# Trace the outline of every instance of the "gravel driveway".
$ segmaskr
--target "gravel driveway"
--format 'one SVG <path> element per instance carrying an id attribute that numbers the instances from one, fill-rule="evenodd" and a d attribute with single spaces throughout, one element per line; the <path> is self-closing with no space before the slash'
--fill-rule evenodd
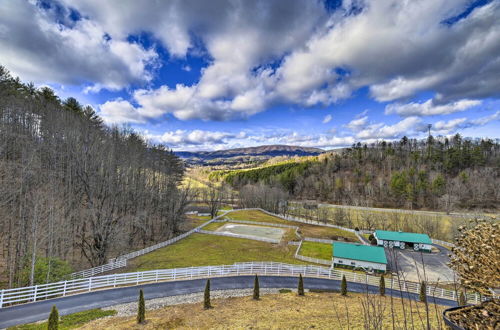
<path id="1" fill-rule="evenodd" d="M 404 275 L 406 280 L 413 281 L 421 281 L 424 277 L 424 265 L 425 267 L 425 275 L 428 281 L 435 282 L 454 282 L 454 272 L 446 265 L 449 261 L 449 250 L 437 245 L 432 245 L 439 250 L 439 252 L 427 253 L 415 252 L 411 250 L 390 249 L 386 248 L 386 255 L 388 259 L 388 265 L 391 271 L 395 272 L 396 269 L 395 258 L 398 262 L 398 267 Z"/>

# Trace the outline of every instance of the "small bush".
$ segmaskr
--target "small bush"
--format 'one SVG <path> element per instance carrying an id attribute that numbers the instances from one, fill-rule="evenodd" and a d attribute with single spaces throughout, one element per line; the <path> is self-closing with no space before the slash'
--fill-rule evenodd
<path id="1" fill-rule="evenodd" d="M 301 274 L 299 274 L 298 291 L 298 295 L 300 296 L 304 296 L 304 290 L 303 279 Z"/>
<path id="2" fill-rule="evenodd" d="M 145 303 L 144 296 L 142 288 L 139 292 L 138 308 L 137 315 L 137 323 L 139 324 L 143 324 L 145 321 Z"/>
<path id="3" fill-rule="evenodd" d="M 347 282 L 345 276 L 346 275 L 343 275 L 341 283 L 341 294 L 342 296 L 346 296 L 347 294 Z"/>
<path id="4" fill-rule="evenodd" d="M 467 305 L 467 302 L 466 297 L 463 291 L 462 291 L 459 296 L 459 306 L 463 306 Z"/>
<path id="5" fill-rule="evenodd" d="M 280 289 L 279 292 L 280 293 L 282 294 L 286 293 L 290 293 L 293 291 L 289 289 Z"/>
<path id="6" fill-rule="evenodd" d="M 381 296 L 385 296 L 385 280 L 384 276 L 381 276 L 380 281 L 379 289 L 380 293 Z"/>
<path id="7" fill-rule="evenodd" d="M 255 300 L 259 300 L 260 298 L 260 291 L 259 280 L 257 275 L 255 275 L 254 286 L 253 295 L 253 299 Z"/>
<path id="8" fill-rule="evenodd" d="M 206 283 L 204 294 L 204 309 L 208 309 L 212 308 L 210 298 L 210 279 L 208 279 Z"/>
<path id="9" fill-rule="evenodd" d="M 48 330 L 58 330 L 59 326 L 59 314 L 56 306 L 54 305 L 53 305 L 49 316 L 48 323 Z"/>
<path id="10" fill-rule="evenodd" d="M 420 302 L 426 303 L 427 302 L 426 289 L 426 285 L 424 281 L 421 282 L 419 298 Z"/>

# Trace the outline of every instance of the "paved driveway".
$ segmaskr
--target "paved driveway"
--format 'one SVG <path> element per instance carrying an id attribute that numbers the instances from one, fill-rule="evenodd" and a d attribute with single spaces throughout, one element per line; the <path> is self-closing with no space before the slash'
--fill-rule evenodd
<path id="1" fill-rule="evenodd" d="M 435 248 L 439 249 L 439 252 L 433 253 L 415 252 L 411 250 L 390 249 L 386 248 L 386 255 L 388 259 L 390 270 L 394 272 L 398 269 L 404 274 L 406 280 L 413 281 L 420 281 L 424 279 L 424 267 L 425 269 L 425 276 L 429 282 L 454 282 L 454 272 L 446 265 L 449 261 L 449 250 L 438 245 L 434 245 Z M 396 260 L 397 262 L 397 269 L 396 266 Z"/>
<path id="2" fill-rule="evenodd" d="M 90 309 L 137 301 L 139 288 L 144 290 L 145 299 L 149 299 L 200 292 L 204 290 L 206 279 L 189 280 L 166 282 L 105 290 L 76 295 L 10 307 L 0 309 L 0 328 L 47 319 L 52 305 L 56 305 L 61 315 L 69 314 Z M 211 279 L 211 290 L 253 288 L 254 276 L 232 276 Z M 292 288 L 298 285 L 298 277 L 263 276 L 259 276 L 260 288 Z M 304 277 L 304 287 L 308 289 L 334 290 L 340 291 L 340 281 L 336 280 Z M 368 292 L 378 294 L 379 290 L 377 286 L 368 286 L 364 284 L 348 282 L 348 291 L 353 292 Z M 418 295 L 386 288 L 386 295 L 409 298 L 414 300 L 418 300 Z M 430 302 L 446 306 L 456 306 L 457 302 L 438 298 L 430 298 Z"/>

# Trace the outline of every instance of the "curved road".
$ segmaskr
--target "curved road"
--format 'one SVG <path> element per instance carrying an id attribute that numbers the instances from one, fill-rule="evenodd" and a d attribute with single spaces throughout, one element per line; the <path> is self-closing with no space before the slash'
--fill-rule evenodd
<path id="1" fill-rule="evenodd" d="M 81 311 L 137 301 L 139 288 L 144 290 L 145 298 L 149 299 L 186 294 L 204 291 L 206 279 L 166 282 L 98 291 L 20 305 L 0 309 L 0 329 L 15 325 L 39 321 L 47 319 L 52 305 L 56 305 L 61 315 L 69 314 Z M 233 276 L 229 277 L 211 278 L 211 290 L 253 288 L 254 276 Z M 292 288 L 298 285 L 298 277 L 263 276 L 259 276 L 260 288 Z M 335 280 L 304 277 L 304 288 L 340 291 L 340 281 Z M 378 294 L 379 290 L 377 286 L 367 286 L 363 284 L 348 282 L 348 290 L 352 292 L 365 292 L 368 287 L 368 292 Z M 448 300 L 429 297 L 429 302 L 447 306 L 457 306 L 456 302 Z M 386 294 L 401 297 L 401 292 L 386 287 Z M 403 293 L 403 297 L 418 300 L 418 294 Z"/>

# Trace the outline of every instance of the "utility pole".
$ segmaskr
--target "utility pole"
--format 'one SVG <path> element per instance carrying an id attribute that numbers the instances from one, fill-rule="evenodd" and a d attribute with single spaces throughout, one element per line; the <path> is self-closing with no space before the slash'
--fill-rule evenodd
<path id="1" fill-rule="evenodd" d="M 430 159 L 431 153 L 431 132 L 432 124 L 428 124 L 427 126 L 428 130 L 428 142 L 427 140 L 428 148 L 428 156 Z"/>

